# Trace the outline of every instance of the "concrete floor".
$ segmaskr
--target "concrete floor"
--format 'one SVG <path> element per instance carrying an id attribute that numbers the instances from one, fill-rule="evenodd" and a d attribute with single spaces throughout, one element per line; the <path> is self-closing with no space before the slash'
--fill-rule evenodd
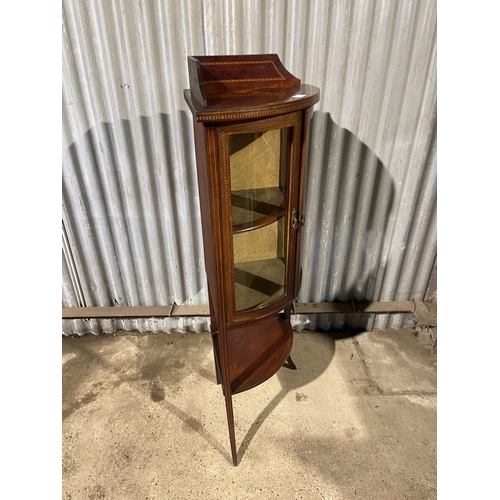
<path id="1" fill-rule="evenodd" d="M 233 397 L 239 465 L 231 465 L 224 400 L 215 380 L 210 334 L 131 335 L 73 338 L 63 338 L 63 496 L 64 500 L 91 499 L 144 500 L 171 499 L 436 499 L 436 358 L 428 335 L 421 333 L 416 337 L 408 330 L 388 330 L 351 335 L 314 332 L 295 333 L 292 356 L 298 371 L 283 368 L 263 385 Z"/>

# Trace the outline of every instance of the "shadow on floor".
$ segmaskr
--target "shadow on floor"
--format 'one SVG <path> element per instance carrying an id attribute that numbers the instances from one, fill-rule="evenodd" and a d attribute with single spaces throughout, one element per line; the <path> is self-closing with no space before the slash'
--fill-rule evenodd
<path id="1" fill-rule="evenodd" d="M 313 381 L 321 375 L 331 363 L 335 353 L 335 341 L 354 337 L 366 331 L 361 328 L 355 328 L 345 327 L 344 329 L 325 332 L 320 332 L 331 339 L 329 350 L 322 350 L 314 354 L 312 359 L 315 360 L 314 370 L 303 369 L 311 357 L 311 353 L 298 350 L 292 350 L 292 359 L 298 370 L 291 370 L 284 366 L 275 375 L 278 379 L 281 385 L 281 390 L 275 396 L 258 415 L 242 440 L 238 450 L 238 463 L 240 462 L 253 439 L 265 421 L 289 393 L 297 390 Z M 299 394 L 295 396 L 300 398 Z"/>

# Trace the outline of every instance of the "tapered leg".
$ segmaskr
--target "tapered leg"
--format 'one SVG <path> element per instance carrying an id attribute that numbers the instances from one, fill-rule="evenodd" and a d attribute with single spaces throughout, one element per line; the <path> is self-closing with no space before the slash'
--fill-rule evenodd
<path id="1" fill-rule="evenodd" d="M 289 355 L 286 362 L 283 366 L 293 370 L 297 370 L 297 368 L 291 357 L 291 355 Z M 292 304 L 287 305 L 284 310 L 285 319 L 289 320 L 290 322 L 292 310 Z"/>
<path id="2" fill-rule="evenodd" d="M 224 391 L 225 400 L 226 406 L 226 410 L 228 425 L 232 458 L 234 467 L 238 465 L 237 458 L 236 441 L 235 437 L 234 420 L 232 400 L 232 396 L 229 386 Z"/>
<path id="3" fill-rule="evenodd" d="M 232 459 L 234 466 L 237 466 L 237 456 L 233 409 L 231 384 L 227 348 L 227 331 L 224 327 L 219 330 L 219 335 L 217 335 L 217 344 L 218 359 L 220 371 L 221 384 L 225 401 L 228 426 Z"/>
<path id="4" fill-rule="evenodd" d="M 282 365 L 288 368 L 293 370 L 297 370 L 297 368 L 291 357 L 291 355 L 289 355 L 284 365 Z"/>

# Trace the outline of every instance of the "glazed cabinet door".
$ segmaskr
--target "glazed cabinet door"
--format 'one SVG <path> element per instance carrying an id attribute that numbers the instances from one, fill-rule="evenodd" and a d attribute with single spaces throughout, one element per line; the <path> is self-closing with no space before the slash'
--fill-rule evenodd
<path id="1" fill-rule="evenodd" d="M 257 319 L 278 312 L 293 300 L 293 292 L 298 214 L 298 200 L 302 113 L 298 112 L 273 118 L 221 127 L 218 133 L 218 141 L 221 189 L 223 199 L 222 208 L 224 243 L 224 260 L 225 288 L 229 323 Z"/>

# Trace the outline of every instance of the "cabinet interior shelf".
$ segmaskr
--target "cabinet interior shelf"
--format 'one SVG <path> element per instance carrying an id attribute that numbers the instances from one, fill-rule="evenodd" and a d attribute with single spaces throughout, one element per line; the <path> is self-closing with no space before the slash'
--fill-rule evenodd
<path id="1" fill-rule="evenodd" d="M 285 293 L 284 287 L 285 279 L 285 261 L 281 258 L 276 258 L 245 262 L 235 263 L 234 273 L 235 271 L 234 281 L 236 300 L 236 310 L 241 311 L 268 304 L 277 300 Z"/>
<path id="2" fill-rule="evenodd" d="M 233 233 L 239 233 L 263 227 L 276 221 L 284 215 L 286 211 L 284 198 L 282 188 L 278 187 L 267 187 L 269 188 L 248 189 L 233 191 L 231 195 L 233 228 Z"/>

